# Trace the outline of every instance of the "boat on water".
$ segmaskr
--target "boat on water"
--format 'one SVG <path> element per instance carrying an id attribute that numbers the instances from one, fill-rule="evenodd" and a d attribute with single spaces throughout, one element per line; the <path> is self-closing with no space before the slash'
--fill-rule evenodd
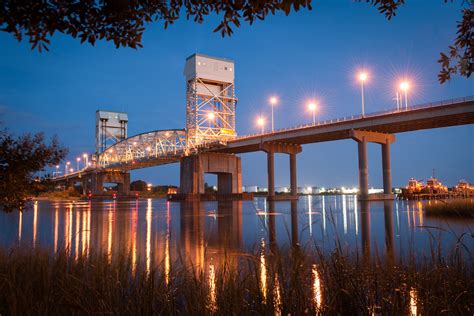
<path id="1" fill-rule="evenodd" d="M 414 178 L 410 178 L 406 187 L 407 194 L 408 193 L 412 194 L 415 193 L 420 193 L 424 187 L 424 186 L 423 182 Z"/>
<path id="2" fill-rule="evenodd" d="M 426 193 L 435 193 L 433 194 L 440 193 L 446 193 L 449 191 L 448 190 L 447 186 L 443 185 L 438 179 L 433 176 L 431 178 L 427 180 L 427 183 L 423 191 Z"/>
<path id="3" fill-rule="evenodd" d="M 454 188 L 454 191 L 461 193 L 469 193 L 474 192 L 474 186 L 471 186 L 469 182 L 463 179 L 462 178 Z"/>

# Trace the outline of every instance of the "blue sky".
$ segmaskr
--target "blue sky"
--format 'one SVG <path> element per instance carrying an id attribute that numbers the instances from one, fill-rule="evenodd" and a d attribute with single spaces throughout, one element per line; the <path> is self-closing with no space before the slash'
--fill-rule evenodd
<path id="1" fill-rule="evenodd" d="M 369 5 L 348 0 L 334 1 L 315 1 L 312 11 L 302 11 L 286 16 L 279 14 L 249 26 L 244 23 L 229 39 L 212 32 L 218 21 L 217 17 L 210 17 L 202 26 L 183 19 L 165 30 L 159 23 L 151 24 L 145 32 L 142 49 L 115 49 L 112 43 L 100 42 L 93 47 L 59 34 L 53 37 L 49 53 L 31 51 L 27 42 L 17 43 L 10 34 L 0 33 L 0 121 L 15 133 L 44 131 L 48 135 L 58 134 L 61 140 L 70 150 L 70 160 L 80 154 L 94 151 L 94 122 L 96 109 L 126 111 L 129 115 L 129 135 L 157 129 L 183 128 L 185 120 L 185 82 L 183 72 L 185 58 L 195 52 L 234 59 L 236 72 L 236 92 L 239 99 L 237 111 L 237 128 L 239 135 L 256 131 L 255 116 L 269 114 L 268 97 L 276 93 L 281 101 L 275 111 L 276 128 L 311 122 L 311 116 L 305 108 L 305 100 L 316 97 L 320 103 L 319 119 L 329 119 L 360 113 L 360 90 L 355 78 L 358 69 L 369 69 L 370 79 L 366 88 L 366 113 L 395 107 L 393 99 L 399 78 L 408 77 L 413 84 L 409 102 L 415 104 L 474 95 L 474 80 L 458 77 L 441 86 L 437 81 L 439 52 L 446 51 L 456 35 L 456 21 L 460 19 L 461 1 L 446 4 L 442 1 L 411 1 L 400 9 L 396 17 L 389 22 Z M 462 177 L 474 182 L 474 126 L 462 126 L 400 134 L 392 148 L 392 172 L 394 185 L 404 185 L 410 177 L 427 179 L 435 167 L 438 178 L 452 186 Z M 303 153 L 298 156 L 298 185 L 335 186 L 357 186 L 357 144 L 351 140 L 303 146 Z M 262 152 L 242 155 L 243 185 L 266 185 L 266 157 Z M 132 172 L 132 179 L 142 179 L 157 184 L 179 184 L 179 166 L 175 164 Z M 369 185 L 380 187 L 382 182 L 380 146 L 371 144 L 369 148 Z M 289 184 L 288 159 L 285 154 L 276 157 L 276 186 Z"/>

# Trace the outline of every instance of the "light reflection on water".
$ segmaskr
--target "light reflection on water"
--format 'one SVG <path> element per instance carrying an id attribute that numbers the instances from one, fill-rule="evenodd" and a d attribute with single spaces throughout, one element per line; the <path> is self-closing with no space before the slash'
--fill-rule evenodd
<path id="1" fill-rule="evenodd" d="M 313 288 L 314 302 L 316 310 L 317 311 L 321 310 L 322 302 L 322 289 L 320 277 L 316 264 L 313 264 L 312 270 L 313 280 Z"/>
<path id="2" fill-rule="evenodd" d="M 120 254 L 131 255 L 133 272 L 140 266 L 148 273 L 157 264 L 163 270 L 167 284 L 174 261 L 181 257 L 199 269 L 208 268 L 210 257 L 217 263 L 225 256 L 238 256 L 261 245 L 261 273 L 265 273 L 265 277 L 261 276 L 262 289 L 266 287 L 265 252 L 277 246 L 316 244 L 324 251 L 330 251 L 335 245 L 336 237 L 342 246 L 348 249 L 362 250 L 366 256 L 385 253 L 392 259 L 407 255 L 411 249 L 420 255 L 430 253 L 430 233 L 442 239 L 444 250 L 452 249 L 457 236 L 465 232 L 472 232 L 473 222 L 441 219 L 426 217 L 424 211 L 425 202 L 394 201 L 390 202 L 357 202 L 355 196 L 302 196 L 298 202 L 279 202 L 267 203 L 262 197 L 254 201 L 234 202 L 210 202 L 176 203 L 160 199 L 96 202 L 61 202 L 39 201 L 33 205 L 33 210 L 22 213 L 0 213 L 0 244 L 9 247 L 18 245 L 50 247 L 53 252 L 63 250 L 73 258 L 90 255 L 91 251 L 105 254 L 110 262 Z M 469 249 L 473 249 L 473 239 L 469 233 L 463 240 Z M 266 300 L 267 293 L 261 293 Z"/>

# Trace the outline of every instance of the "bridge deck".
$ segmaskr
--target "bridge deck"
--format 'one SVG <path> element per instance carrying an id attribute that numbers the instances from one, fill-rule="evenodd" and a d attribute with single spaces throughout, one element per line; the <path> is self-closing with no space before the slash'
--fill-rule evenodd
<path id="1" fill-rule="evenodd" d="M 309 125 L 280 130 L 270 133 L 258 134 L 240 137 L 233 141 L 229 141 L 226 147 L 216 148 L 214 151 L 232 153 L 243 153 L 261 150 L 261 144 L 265 142 L 272 142 L 298 144 L 305 144 L 338 140 L 351 138 L 351 130 L 362 130 L 386 133 L 397 133 L 427 129 L 470 124 L 474 123 L 474 97 L 460 99 L 429 104 L 401 111 L 393 111 L 369 114 L 364 117 L 359 116 L 320 122 L 315 125 Z"/>

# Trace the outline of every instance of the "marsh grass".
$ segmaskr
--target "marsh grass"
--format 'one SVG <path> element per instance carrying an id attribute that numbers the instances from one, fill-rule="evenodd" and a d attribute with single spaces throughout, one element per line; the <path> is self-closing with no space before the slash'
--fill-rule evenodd
<path id="1" fill-rule="evenodd" d="M 212 263 L 215 267 L 215 277 L 210 278 L 209 263 L 202 269 L 186 262 L 182 258 L 173 264 L 169 276 L 164 274 L 159 264 L 148 273 L 143 269 L 134 269 L 130 258 L 122 256 L 109 263 L 107 256 L 94 254 L 74 260 L 65 251 L 53 255 L 49 250 L 16 248 L 8 250 L 0 248 L 0 315 L 28 314 L 174 314 L 197 315 L 209 314 L 230 315 L 248 314 L 275 315 L 323 314 L 332 315 L 407 315 L 416 310 L 417 314 L 471 315 L 474 311 L 474 282 L 472 256 L 457 246 L 446 258 L 434 250 L 430 256 L 417 261 L 414 256 L 396 263 L 380 259 L 365 260 L 359 255 L 345 251 L 338 247 L 330 254 L 324 254 L 314 245 L 278 249 L 270 244 L 262 267 L 260 248 L 252 254 L 239 257 L 226 255 Z M 317 270 L 319 286 L 314 277 Z M 262 278 L 266 281 L 263 287 Z"/>
<path id="2" fill-rule="evenodd" d="M 462 200 L 444 201 L 435 201 L 426 205 L 426 214 L 430 216 L 438 216 L 461 217 L 467 217 L 474 218 L 474 200 L 470 199 L 460 199 Z"/>

